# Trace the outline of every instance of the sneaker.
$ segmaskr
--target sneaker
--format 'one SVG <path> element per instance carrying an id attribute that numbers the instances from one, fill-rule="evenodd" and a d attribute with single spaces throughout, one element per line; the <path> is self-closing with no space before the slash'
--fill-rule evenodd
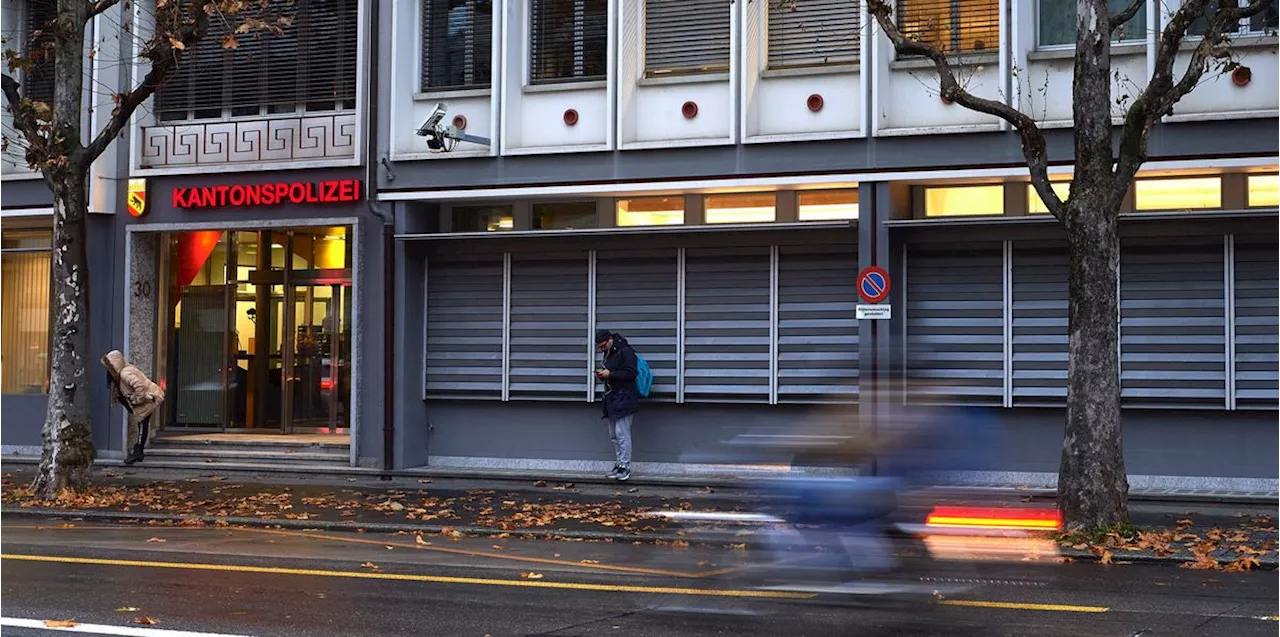
<path id="1" fill-rule="evenodd" d="M 629 467 L 623 467 L 619 468 L 614 478 L 619 481 L 627 481 L 631 474 Z"/>
<path id="2" fill-rule="evenodd" d="M 621 469 L 621 465 L 615 464 L 611 470 L 605 477 L 609 479 L 614 479 L 618 476 Z"/>

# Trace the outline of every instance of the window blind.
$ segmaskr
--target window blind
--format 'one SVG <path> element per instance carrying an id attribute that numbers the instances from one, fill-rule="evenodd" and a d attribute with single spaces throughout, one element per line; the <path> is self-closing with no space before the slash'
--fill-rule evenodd
<path id="1" fill-rule="evenodd" d="M 1014 405 L 1063 405 L 1066 400 L 1069 356 L 1068 327 L 1068 265 L 1067 246 L 1061 242 L 1019 241 L 1013 243 L 1012 264 L 1012 388 Z"/>
<path id="2" fill-rule="evenodd" d="M 557 398 L 585 400 L 589 380 L 588 326 L 589 258 L 586 252 L 565 253 L 513 254 L 511 264 L 509 389 L 511 398 Z"/>
<path id="3" fill-rule="evenodd" d="M 931 45 L 948 55 L 966 53 L 996 52 L 999 47 L 999 21 L 998 0 L 900 0 L 897 8 L 900 29 L 907 38 Z"/>
<path id="4" fill-rule="evenodd" d="M 812 246 L 781 246 L 779 250 L 778 279 L 778 384 L 779 403 L 852 401 L 858 394 L 859 362 L 858 321 L 855 316 L 858 299 L 856 288 L 857 258 L 856 247 L 852 245 L 816 245 Z"/>
<path id="5" fill-rule="evenodd" d="M 607 74 L 608 0 L 530 0 L 530 82 L 535 83 L 548 83 L 606 78 Z"/>
<path id="6" fill-rule="evenodd" d="M 598 250 L 596 270 L 596 329 L 605 329 L 622 334 L 628 341 L 649 363 L 654 380 L 649 400 L 674 400 L 677 389 L 678 287 L 678 258 L 676 249 L 626 250 Z M 603 386 L 597 386 L 597 399 L 603 395 Z"/>
<path id="7" fill-rule="evenodd" d="M 237 35 L 237 48 L 223 48 L 223 38 L 235 30 L 235 25 L 251 16 L 243 13 L 228 23 L 212 20 L 206 36 L 189 49 L 177 72 L 157 93 L 157 109 L 162 119 L 208 118 L 258 115 L 265 106 L 269 112 L 292 112 L 301 105 L 311 112 L 353 107 L 356 94 L 358 0 L 271 0 L 261 17 L 270 22 L 285 16 L 293 21 L 278 35 L 259 30 Z"/>
<path id="8" fill-rule="evenodd" d="M 860 8 L 857 0 L 770 0 L 768 19 L 768 63 L 770 68 L 814 66 L 857 62 L 859 56 L 860 28 Z"/>
<path id="9" fill-rule="evenodd" d="M 491 82 L 491 70 L 493 3 L 489 0 L 423 0 L 421 11 L 421 90 L 472 87 L 488 87 Z"/>
<path id="10" fill-rule="evenodd" d="M 685 401 L 718 401 L 733 400 L 768 402 L 770 395 L 770 250 L 767 246 L 737 248 L 691 248 L 686 251 L 685 323 Z"/>
<path id="11" fill-rule="evenodd" d="M 1247 240 L 1237 235 L 1235 246 L 1234 308 L 1235 322 L 1235 399 L 1237 408 L 1276 409 L 1280 396 L 1280 357 L 1277 353 L 1280 348 L 1280 302 L 1280 285 L 1277 280 L 1277 273 L 1280 269 L 1275 240 Z"/>
<path id="12" fill-rule="evenodd" d="M 645 71 L 648 76 L 671 74 L 725 71 L 730 67 L 730 12 L 731 4 L 729 0 L 647 0 L 645 4 Z"/>
<path id="13" fill-rule="evenodd" d="M 428 263 L 426 371 L 426 389 L 428 397 L 453 397 L 464 396 L 500 399 L 502 395 L 504 316 L 504 269 L 502 256 L 483 255 L 469 260 L 432 261 Z"/>
<path id="14" fill-rule="evenodd" d="M 26 6 L 26 52 L 32 64 L 23 73 L 23 95 L 34 101 L 52 102 L 54 90 L 54 51 L 45 45 L 51 45 L 55 34 L 49 24 L 56 16 L 56 0 L 30 0 Z"/>

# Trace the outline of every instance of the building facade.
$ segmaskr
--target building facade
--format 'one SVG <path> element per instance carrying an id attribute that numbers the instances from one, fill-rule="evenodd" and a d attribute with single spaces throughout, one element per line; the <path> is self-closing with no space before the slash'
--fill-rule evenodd
<path id="1" fill-rule="evenodd" d="M 209 44 L 139 118 L 103 169 L 117 189 L 104 196 L 102 224 L 111 230 L 102 277 L 122 301 L 107 319 L 109 340 L 164 380 L 171 396 L 162 431 L 348 434 L 352 465 L 604 470 L 611 465 L 590 336 L 600 327 L 624 333 L 653 366 L 656 384 L 635 428 L 638 469 L 686 474 L 789 459 L 743 450 L 741 435 L 840 412 L 875 414 L 859 389 L 905 379 L 901 399 L 985 408 L 999 420 L 1012 450 L 972 479 L 1026 484 L 1051 481 L 1060 453 L 1067 367 L 1066 260 L 1063 233 L 1030 190 L 1016 136 L 1005 123 L 940 100 L 928 61 L 898 57 L 855 2 L 680 0 L 317 0 L 301 4 L 282 38 L 242 39 L 235 50 Z M 1277 342 L 1277 77 L 1274 14 L 1242 23 L 1234 44 L 1248 70 L 1206 80 L 1152 131 L 1148 161 L 1122 211 L 1121 352 L 1126 451 L 1134 484 L 1273 491 L 1276 477 Z M 1074 15 L 1046 0 L 901 0 L 900 25 L 953 55 L 971 92 L 1021 108 L 1045 127 L 1056 188 L 1065 195 L 1071 179 L 1070 93 Z M 1117 115 L 1151 72 L 1163 10 L 1153 0 L 1113 42 Z M 890 275 L 889 319 L 857 319 L 857 272 L 878 265 Z M 435 150 L 416 132 L 439 104 L 448 109 L 443 123 L 489 144 L 453 140 Z M 124 181 L 145 179 L 147 210 L 140 218 L 124 213 Z M 382 219 L 394 221 L 393 271 L 386 271 Z M 6 216 L 24 203 L 5 190 Z M 6 187 L 21 169 L 6 162 Z M 21 444 L 6 427 L 5 447 Z"/>

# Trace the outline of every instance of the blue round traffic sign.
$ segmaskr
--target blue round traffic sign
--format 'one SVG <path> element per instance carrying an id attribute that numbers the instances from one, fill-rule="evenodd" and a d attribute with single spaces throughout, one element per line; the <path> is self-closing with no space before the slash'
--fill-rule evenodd
<path id="1" fill-rule="evenodd" d="M 889 275 L 884 269 L 877 266 L 870 266 L 863 269 L 858 275 L 858 293 L 865 303 L 879 303 L 889 296 L 891 288 L 891 281 Z"/>

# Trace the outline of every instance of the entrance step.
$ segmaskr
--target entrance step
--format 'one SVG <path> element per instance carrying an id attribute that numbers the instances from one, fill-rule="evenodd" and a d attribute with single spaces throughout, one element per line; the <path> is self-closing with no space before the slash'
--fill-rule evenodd
<path id="1" fill-rule="evenodd" d="M 250 450 L 238 449 L 230 449 L 212 445 L 201 448 L 176 448 L 162 444 L 156 444 L 146 451 L 146 458 L 166 461 L 203 462 L 213 464 L 235 464 L 242 463 L 287 465 L 291 466 L 320 464 L 327 465 L 345 466 L 349 464 L 349 454 L 347 450 L 314 451 L 287 449 Z"/>
<path id="2" fill-rule="evenodd" d="M 350 465 L 349 436 L 320 435 L 222 434 L 160 434 L 149 445 L 146 452 L 147 459 L 166 463 L 262 466 L 314 466 L 345 467 Z"/>

